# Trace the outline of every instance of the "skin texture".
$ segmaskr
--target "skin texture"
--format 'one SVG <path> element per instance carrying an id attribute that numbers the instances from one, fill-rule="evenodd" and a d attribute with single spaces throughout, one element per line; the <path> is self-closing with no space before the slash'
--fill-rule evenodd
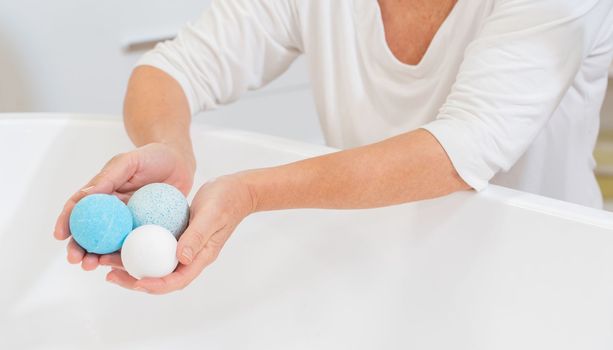
<path id="1" fill-rule="evenodd" d="M 455 5 L 458 0 L 437 0 L 433 1 L 423 0 L 378 0 L 384 25 L 386 40 L 391 52 L 395 55 L 398 60 L 406 64 L 413 65 L 419 64 L 426 52 L 434 36 Z"/>
<path id="2" fill-rule="evenodd" d="M 128 289 L 155 294 L 163 294 L 184 288 L 217 258 L 226 241 L 244 218 L 257 211 L 296 208 L 372 208 L 437 197 L 470 188 L 458 175 L 443 148 L 429 132 L 419 129 L 377 143 L 276 167 L 252 170 L 224 176 L 203 185 L 198 191 L 191 206 L 189 226 L 179 241 L 177 253 L 180 263 L 176 271 L 166 277 L 135 280 L 123 270 L 119 254 L 102 255 L 86 254 L 71 238 L 67 247 L 68 262 L 80 265 L 86 270 L 94 270 L 99 264 L 112 267 L 106 279 Z M 57 221 L 54 236 L 61 240 L 70 238 L 68 223 L 70 212 L 78 200 L 90 193 L 112 193 L 127 201 L 135 190 L 148 183 L 164 182 L 177 186 L 185 195 L 190 191 L 196 166 L 189 131 L 191 120 L 187 100 L 178 83 L 157 68 L 143 66 L 135 69 L 129 82 L 124 112 L 126 130 L 137 148 L 130 152 L 116 156 L 85 186 L 69 199 Z M 454 5 L 456 0 L 380 0 L 388 47 L 402 63 L 415 64 L 421 61 L 434 35 Z"/>

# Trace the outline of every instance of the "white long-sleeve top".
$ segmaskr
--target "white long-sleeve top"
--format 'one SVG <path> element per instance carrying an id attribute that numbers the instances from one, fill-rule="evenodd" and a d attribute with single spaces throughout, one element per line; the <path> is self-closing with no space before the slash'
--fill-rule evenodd
<path id="1" fill-rule="evenodd" d="M 474 189 L 481 190 L 490 182 L 509 187 L 595 207 L 603 204 L 593 172 L 595 164 L 592 154 L 599 126 L 599 114 L 607 84 L 607 72 L 613 53 L 613 0 L 459 0 L 436 34 L 421 62 L 416 65 L 403 64 L 394 56 L 387 45 L 377 0 L 215 0 L 201 17 L 182 30 L 176 39 L 159 45 L 140 60 L 139 64 L 157 67 L 176 79 L 184 90 L 194 114 L 238 99 L 245 91 L 263 86 L 284 72 L 297 56 L 306 55 L 315 102 L 328 145 L 344 148 L 367 144 L 421 127 L 433 134 L 448 154 L 459 175 Z"/>

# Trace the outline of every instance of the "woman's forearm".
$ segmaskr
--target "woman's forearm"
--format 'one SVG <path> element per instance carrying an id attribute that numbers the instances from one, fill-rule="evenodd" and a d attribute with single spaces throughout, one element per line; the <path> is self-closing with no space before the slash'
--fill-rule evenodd
<path id="1" fill-rule="evenodd" d="M 254 210 L 259 211 L 294 208 L 334 208 L 341 209 L 378 207 L 437 197 L 461 190 L 466 190 L 470 188 L 458 175 L 443 148 L 429 132 L 420 129 L 373 144 L 276 167 L 249 171 L 239 174 L 251 191 L 254 202 Z"/>
<path id="2" fill-rule="evenodd" d="M 367 208 L 384 206 L 442 196 L 456 191 L 469 189 L 468 185 L 459 177 L 441 145 L 429 132 L 420 129 L 373 144 L 276 167 L 249 171 L 239 174 L 251 191 L 256 211 L 296 208 Z M 193 150 L 189 130 L 191 118 L 188 102 L 179 84 L 170 76 L 155 67 L 141 66 L 135 69 L 130 79 L 124 107 L 125 127 L 132 141 L 138 146 L 153 142 L 169 143 L 193 161 Z"/>
<path id="3" fill-rule="evenodd" d="M 179 83 L 166 73 L 156 68 L 149 66 L 139 66 L 133 72 L 130 78 L 124 104 L 124 122 L 127 133 L 135 145 L 140 146 L 154 142 L 159 142 L 169 144 L 178 149 L 193 160 L 193 151 L 190 134 L 191 113 L 187 99 Z"/>

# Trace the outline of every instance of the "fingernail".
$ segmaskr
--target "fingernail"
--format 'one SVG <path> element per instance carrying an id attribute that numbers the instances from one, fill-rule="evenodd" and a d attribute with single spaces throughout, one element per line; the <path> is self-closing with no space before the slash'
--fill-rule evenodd
<path id="1" fill-rule="evenodd" d="M 183 249 L 182 253 L 182 257 L 184 257 L 187 261 L 189 263 L 192 261 L 193 257 L 193 252 L 191 248 L 187 247 Z"/>
<path id="2" fill-rule="evenodd" d="M 146 289 L 141 287 L 134 287 L 134 290 L 140 292 L 148 293 L 150 292 Z"/>
<path id="3" fill-rule="evenodd" d="M 79 191 L 86 193 L 90 190 L 94 188 L 94 186 L 91 186 L 84 188 Z"/>

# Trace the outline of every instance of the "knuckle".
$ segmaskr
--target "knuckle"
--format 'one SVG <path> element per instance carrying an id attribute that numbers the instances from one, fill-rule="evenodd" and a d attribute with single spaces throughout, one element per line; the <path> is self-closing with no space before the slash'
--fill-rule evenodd
<path id="1" fill-rule="evenodd" d="M 189 286 L 194 280 L 197 277 L 195 276 L 189 276 L 178 282 L 176 291 L 179 291 L 183 290 Z"/>
<path id="2" fill-rule="evenodd" d="M 206 251 L 206 260 L 208 264 L 212 263 L 212 262 L 216 261 L 219 256 L 221 248 L 216 244 L 211 244 Z"/>
<path id="3" fill-rule="evenodd" d="M 218 252 L 222 249 L 226 239 L 224 234 L 222 233 L 224 232 L 218 232 L 210 237 L 208 244 L 212 249 L 213 250 Z"/>
<path id="4" fill-rule="evenodd" d="M 191 243 L 197 247 L 197 248 L 201 248 L 206 242 L 205 234 L 201 231 L 199 230 L 197 231 L 193 231 L 193 233 L 190 238 Z"/>
<path id="5" fill-rule="evenodd" d="M 118 153 L 111 158 L 107 164 L 112 164 L 120 161 L 124 159 L 125 157 L 125 153 Z"/>
<path id="6" fill-rule="evenodd" d="M 185 289 L 190 283 L 190 281 L 185 281 L 180 283 L 179 283 L 176 288 L 175 290 L 177 291 L 181 291 Z"/>
<path id="7" fill-rule="evenodd" d="M 171 285 L 167 283 L 164 283 L 164 285 L 148 290 L 148 294 L 161 295 L 167 294 L 173 291 L 173 289 Z"/>

